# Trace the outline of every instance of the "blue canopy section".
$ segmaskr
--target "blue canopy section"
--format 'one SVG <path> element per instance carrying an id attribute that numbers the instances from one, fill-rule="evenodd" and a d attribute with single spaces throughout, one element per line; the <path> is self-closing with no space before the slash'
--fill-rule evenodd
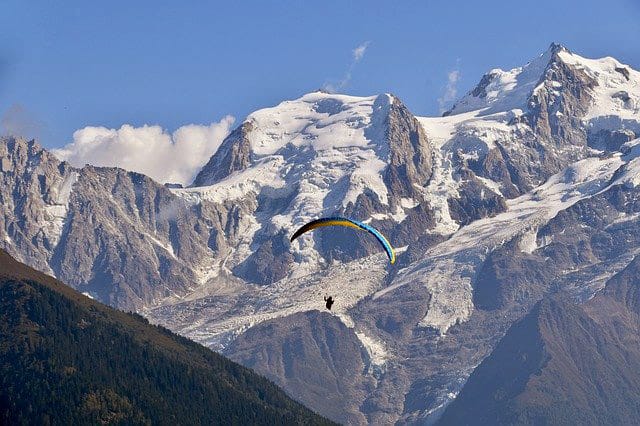
<path id="1" fill-rule="evenodd" d="M 358 221 L 348 219 L 353 223 L 357 225 L 361 228 L 367 231 L 376 237 L 383 246 L 392 265 L 395 263 L 395 253 L 392 246 L 386 238 L 376 229 L 371 226 Z"/>

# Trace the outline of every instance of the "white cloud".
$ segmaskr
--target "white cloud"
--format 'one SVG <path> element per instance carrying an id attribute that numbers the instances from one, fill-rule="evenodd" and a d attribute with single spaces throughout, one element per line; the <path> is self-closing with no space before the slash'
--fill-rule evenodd
<path id="1" fill-rule="evenodd" d="M 455 101 L 457 96 L 457 84 L 459 80 L 460 76 L 460 71 L 457 69 L 455 69 L 450 71 L 447 75 L 447 82 L 444 93 L 442 97 L 438 98 L 439 109 L 441 113 L 445 112 L 451 105 L 451 103 Z"/>
<path id="2" fill-rule="evenodd" d="M 126 124 L 117 129 L 88 126 L 73 133 L 73 142 L 52 152 L 59 158 L 79 167 L 89 164 L 100 166 L 115 166 L 145 174 L 162 183 L 171 182 L 185 185 L 191 183 L 196 174 L 215 152 L 223 140 L 229 133 L 234 121 L 233 117 L 227 116 L 218 122 L 207 125 L 184 125 L 171 134 L 157 125 L 137 127 Z"/>
<path id="3" fill-rule="evenodd" d="M 323 84 L 323 89 L 330 93 L 335 93 L 347 87 L 350 82 L 353 70 L 357 63 L 361 61 L 364 56 L 369 45 L 371 41 L 366 41 L 352 50 L 352 60 L 347 69 L 343 78 L 339 81 L 335 83 L 330 82 Z"/>
<path id="4" fill-rule="evenodd" d="M 367 41 L 357 47 L 353 50 L 353 61 L 357 63 L 358 62 L 362 59 L 371 41 Z"/>

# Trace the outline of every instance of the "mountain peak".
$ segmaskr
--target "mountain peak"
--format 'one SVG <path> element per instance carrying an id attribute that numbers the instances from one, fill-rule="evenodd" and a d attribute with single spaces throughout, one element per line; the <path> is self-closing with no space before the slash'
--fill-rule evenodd
<path id="1" fill-rule="evenodd" d="M 572 74 L 565 83 L 571 86 L 573 80 L 582 80 L 585 89 L 590 89 L 600 85 L 599 96 L 609 110 L 622 102 L 621 109 L 634 110 L 634 103 L 626 100 L 631 97 L 633 83 L 638 73 L 613 58 L 588 59 L 574 53 L 561 44 L 554 42 L 544 52 L 523 66 L 506 71 L 501 69 L 494 69 L 485 74 L 476 86 L 455 104 L 444 116 L 455 115 L 478 110 L 483 115 L 506 112 L 516 109 L 526 111 L 531 97 L 540 85 L 546 81 L 550 91 L 558 94 L 566 88 L 562 81 L 558 80 L 560 74 Z"/>
<path id="2" fill-rule="evenodd" d="M 301 156 L 309 160 L 310 149 L 317 152 L 333 149 L 345 149 L 366 148 L 372 141 L 370 135 L 374 134 L 370 127 L 375 127 L 374 112 L 389 106 L 392 102 L 390 95 L 383 95 L 362 97 L 330 93 L 319 90 L 305 94 L 295 100 L 286 100 L 272 107 L 264 108 L 251 113 L 244 122 L 225 139 L 208 164 L 204 166 L 194 181 L 194 186 L 207 186 L 218 182 L 232 174 L 267 161 L 275 162 L 266 168 L 272 171 L 278 169 L 282 161 L 290 157 Z"/>
<path id="3" fill-rule="evenodd" d="M 29 139 L 19 136 L 8 135 L 0 137 L 0 145 L 4 146 L 11 152 L 21 150 L 31 153 L 38 153 L 44 151 L 44 148 L 34 139 Z"/>
<path id="4" fill-rule="evenodd" d="M 548 53 L 555 54 L 564 51 L 570 53 L 572 53 L 565 46 L 561 44 L 556 42 L 552 42 L 547 50 Z"/>
<path id="5" fill-rule="evenodd" d="M 478 110 L 485 110 L 483 115 L 515 109 L 525 109 L 529 97 L 544 75 L 547 68 L 556 58 L 559 52 L 567 50 L 559 44 L 553 43 L 546 51 L 523 66 L 507 70 L 496 68 L 483 75 L 476 87 L 469 92 L 448 111 L 443 114 L 444 116 L 455 115 Z"/>

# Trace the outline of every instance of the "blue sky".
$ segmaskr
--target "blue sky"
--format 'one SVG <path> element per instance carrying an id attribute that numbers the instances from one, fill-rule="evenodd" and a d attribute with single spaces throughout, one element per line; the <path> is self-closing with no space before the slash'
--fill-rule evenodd
<path id="1" fill-rule="evenodd" d="M 205 124 L 219 121 L 228 113 L 241 121 L 250 111 L 290 99 L 328 84 L 341 87 L 340 92 L 357 95 L 393 92 L 418 115 L 436 115 L 447 89 L 448 75 L 457 69 L 459 78 L 453 87 L 459 96 L 472 87 L 489 68 L 510 68 L 524 64 L 556 41 L 586 57 L 612 56 L 640 70 L 640 5 L 632 0 L 584 1 L 433 1 L 375 2 L 353 1 L 195 2 L 119 1 L 99 2 L 73 1 L 63 2 L 4 0 L 0 2 L 0 116 L 5 124 L 16 125 L 31 136 L 38 136 L 45 147 L 58 147 L 71 141 L 73 132 L 86 126 L 119 127 L 124 124 L 156 124 L 170 131 L 188 123 Z M 354 62 L 353 49 L 369 42 L 360 59 Z"/>

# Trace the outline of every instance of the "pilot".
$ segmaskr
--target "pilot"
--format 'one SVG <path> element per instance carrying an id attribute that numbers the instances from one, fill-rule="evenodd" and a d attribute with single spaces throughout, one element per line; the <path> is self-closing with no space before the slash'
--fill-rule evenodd
<path id="1" fill-rule="evenodd" d="M 332 304 L 333 306 L 334 301 L 332 297 L 333 296 L 326 297 L 328 296 L 324 296 L 324 300 L 326 303 L 326 308 L 329 310 L 331 310 Z"/>

